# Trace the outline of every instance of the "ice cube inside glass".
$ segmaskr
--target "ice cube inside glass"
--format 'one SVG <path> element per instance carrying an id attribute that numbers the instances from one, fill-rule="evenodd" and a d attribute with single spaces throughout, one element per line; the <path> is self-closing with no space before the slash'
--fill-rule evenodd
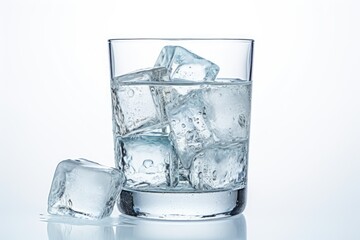
<path id="1" fill-rule="evenodd" d="M 48 199 L 48 212 L 51 214 L 78 217 L 78 218 L 95 219 L 100 219 L 109 216 L 113 210 L 114 205 L 120 192 L 124 179 L 123 174 L 117 169 L 103 166 L 97 163 L 83 159 L 78 159 L 76 160 L 65 160 L 59 163 L 55 171 Z"/>
<path id="2" fill-rule="evenodd" d="M 219 66 L 212 62 L 194 53 L 183 47 L 179 46 L 165 46 L 161 51 L 155 64 L 155 67 L 164 67 L 168 69 L 171 81 L 178 80 L 185 80 L 198 82 L 209 81 L 214 81 L 219 71 Z"/>

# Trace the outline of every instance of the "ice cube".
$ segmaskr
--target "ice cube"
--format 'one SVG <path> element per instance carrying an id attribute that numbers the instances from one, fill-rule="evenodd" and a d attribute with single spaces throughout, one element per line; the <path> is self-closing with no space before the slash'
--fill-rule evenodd
<path id="1" fill-rule="evenodd" d="M 197 55 L 182 47 L 178 46 L 165 46 L 161 51 L 155 64 L 155 67 L 163 67 L 167 68 L 170 74 L 170 79 L 173 80 L 179 79 L 184 80 L 200 82 L 203 81 L 213 81 L 216 77 L 219 71 L 219 67 L 215 64 Z"/>
<path id="2" fill-rule="evenodd" d="M 202 149 L 211 145 L 215 142 L 221 144 L 231 144 L 248 139 L 249 131 L 250 116 L 251 84 L 235 82 L 237 83 L 224 85 L 225 84 L 205 84 L 201 86 L 169 86 L 168 89 L 163 89 L 166 117 L 170 125 L 171 132 L 170 135 L 183 166 L 188 169 L 194 156 Z M 186 91 L 185 95 L 179 94 L 179 89 Z"/>
<path id="3" fill-rule="evenodd" d="M 194 90 L 185 97 L 182 101 L 175 104 L 170 104 L 165 106 L 168 120 L 169 121 L 171 130 L 170 137 L 175 146 L 176 152 L 178 155 L 184 168 L 188 169 L 195 154 L 201 150 L 204 146 L 212 143 L 212 133 L 209 131 L 207 122 L 206 109 L 201 101 L 201 97 L 202 91 L 198 90 Z"/>
<path id="4" fill-rule="evenodd" d="M 207 117 L 210 131 L 212 132 L 216 142 L 229 143 L 235 142 L 241 140 L 247 139 L 249 134 L 250 116 L 251 86 L 250 84 L 243 83 L 245 84 L 223 85 L 214 85 L 204 91 L 203 90 L 202 98 L 204 106 L 207 110 Z"/>
<path id="5" fill-rule="evenodd" d="M 165 106 L 165 119 L 169 121 L 171 132 L 171 139 L 176 149 L 178 155 L 184 168 L 189 168 L 194 155 L 204 147 L 204 145 L 211 143 L 212 140 L 210 132 L 206 122 L 206 110 L 201 102 L 201 85 L 186 84 L 184 85 L 162 86 L 158 88 L 158 92 L 160 92 L 162 97 L 162 102 Z M 170 81 L 179 83 L 204 82 L 210 82 L 214 81 L 219 71 L 219 67 L 210 61 L 199 56 L 180 46 L 165 46 L 162 50 L 155 64 L 156 67 L 165 67 L 169 70 Z"/>
<path id="6" fill-rule="evenodd" d="M 117 169 L 106 167 L 84 159 L 80 159 L 76 160 L 65 160 L 59 163 L 56 169 L 52 183 L 48 199 L 48 212 L 51 214 L 72 216 L 82 218 L 95 219 L 99 219 L 110 215 L 113 209 L 117 197 L 124 181 L 123 174 Z"/>
<path id="7" fill-rule="evenodd" d="M 158 95 L 157 89 L 155 87 L 147 85 L 152 81 L 165 81 L 168 77 L 166 68 L 160 67 L 156 68 L 143 70 L 116 77 L 111 81 L 113 113 L 113 126 L 115 134 L 123 136 L 133 131 L 158 124 L 160 124 L 164 115 L 164 104 L 159 102 L 161 99 Z"/>
<path id="8" fill-rule="evenodd" d="M 124 172 L 126 179 L 126 186 L 139 188 L 144 187 L 150 187 L 155 188 L 161 186 L 169 186 L 174 187 L 178 182 L 178 160 L 174 149 L 169 140 L 168 135 L 158 133 L 158 134 L 153 133 L 153 135 L 129 135 L 131 136 L 116 139 L 116 144 L 119 148 L 117 152 L 120 156 L 116 163 L 117 166 Z"/>
<path id="9" fill-rule="evenodd" d="M 204 149 L 196 155 L 190 169 L 190 173 L 189 176 L 191 185 L 196 189 L 206 190 L 223 189 L 234 187 L 245 186 L 246 182 L 247 160 L 247 141 L 232 145 L 222 146 L 215 146 Z"/>
<path id="10" fill-rule="evenodd" d="M 64 223 L 48 222 L 47 228 L 48 236 L 48 240 L 88 240 L 90 239 L 113 240 L 115 239 L 113 227 L 109 226 L 91 225 L 70 224 Z"/>

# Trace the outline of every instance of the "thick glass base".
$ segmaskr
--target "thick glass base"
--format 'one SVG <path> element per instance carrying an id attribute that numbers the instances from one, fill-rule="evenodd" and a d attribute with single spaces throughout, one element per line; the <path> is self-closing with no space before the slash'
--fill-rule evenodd
<path id="1" fill-rule="evenodd" d="M 136 191 L 128 189 L 123 189 L 120 195 L 120 199 L 118 203 L 118 207 L 121 213 L 132 216 L 155 219 L 174 220 L 195 220 L 219 218 L 240 214 L 244 210 L 246 203 L 246 188 L 241 189 L 223 191 L 209 192 L 154 192 Z"/>

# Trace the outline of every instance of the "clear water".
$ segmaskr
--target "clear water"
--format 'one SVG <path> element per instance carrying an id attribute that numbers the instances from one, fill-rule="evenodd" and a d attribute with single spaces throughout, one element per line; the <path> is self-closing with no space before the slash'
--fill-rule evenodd
<path id="1" fill-rule="evenodd" d="M 234 79 L 217 79 L 213 82 L 204 82 L 200 83 L 187 81 L 163 82 L 157 81 L 158 75 L 135 80 L 137 81 L 128 81 L 122 77 L 113 79 L 112 84 L 113 116 L 113 123 L 115 146 L 116 165 L 124 172 L 126 179 L 125 189 L 133 191 L 150 192 L 204 192 L 221 191 L 246 188 L 249 127 L 250 123 L 251 82 Z M 145 76 L 149 75 L 145 70 Z"/>

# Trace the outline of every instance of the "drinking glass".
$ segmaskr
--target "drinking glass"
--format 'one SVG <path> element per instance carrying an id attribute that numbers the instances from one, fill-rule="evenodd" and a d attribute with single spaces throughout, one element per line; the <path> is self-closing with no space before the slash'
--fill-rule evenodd
<path id="1" fill-rule="evenodd" d="M 127 215 L 147 218 L 180 220 L 217 218 L 239 214 L 244 210 L 246 202 L 252 82 L 251 77 L 254 40 L 248 39 L 111 39 L 109 43 L 110 53 L 113 134 L 116 166 L 125 174 L 126 181 L 117 204 L 120 211 Z"/>

